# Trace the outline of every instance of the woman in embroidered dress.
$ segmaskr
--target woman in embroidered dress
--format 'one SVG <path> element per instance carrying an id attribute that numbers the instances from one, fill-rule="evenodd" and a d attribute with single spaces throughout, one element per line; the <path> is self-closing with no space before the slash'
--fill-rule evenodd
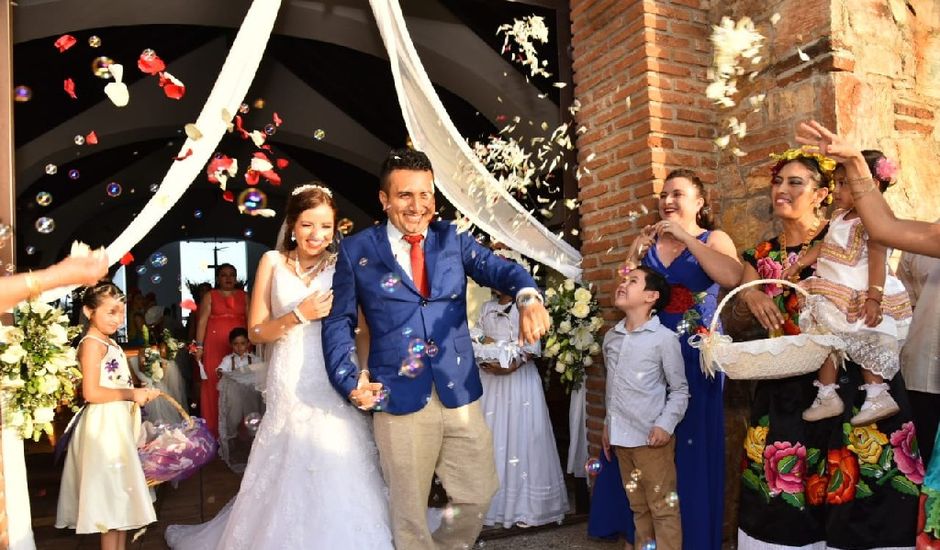
<path id="1" fill-rule="evenodd" d="M 721 549 L 724 499 L 724 420 L 721 376 L 708 379 L 700 368 L 699 351 L 688 344 L 688 339 L 698 325 L 710 323 L 715 311 L 719 287 L 733 287 L 741 278 L 741 267 L 734 244 L 725 232 L 713 229 L 713 221 L 704 185 L 694 171 L 681 169 L 668 173 L 659 196 L 660 222 L 645 228 L 632 244 L 627 255 L 626 268 L 642 264 L 650 267 L 663 275 L 671 285 L 671 302 L 658 314 L 662 323 L 679 334 L 691 398 L 685 416 L 675 429 L 677 481 L 684 549 L 716 550 Z M 604 504 L 594 501 L 592 508 Z"/>
<path id="2" fill-rule="evenodd" d="M 196 359 L 202 362 L 206 377 L 200 386 L 200 411 L 213 435 L 218 438 L 218 428 L 219 420 L 218 401 L 219 397 L 217 368 L 222 359 L 232 351 L 227 337 L 233 328 L 246 326 L 247 294 L 243 289 L 237 288 L 237 270 L 230 264 L 222 264 L 216 268 L 217 289 L 209 291 L 202 300 L 197 310 L 198 316 L 196 350 Z"/>
<path id="3" fill-rule="evenodd" d="M 887 249 L 871 240 L 854 209 L 854 202 L 845 181 L 845 168 L 839 165 L 835 171 L 835 204 L 838 210 L 834 213 L 825 239 L 808 250 L 804 257 L 792 264 L 783 274 L 784 278 L 796 276 L 803 266 L 817 264 L 816 275 L 805 280 L 801 285 L 812 294 L 801 313 L 805 321 L 809 315 L 824 325 L 827 331 L 839 335 L 846 343 L 848 357 L 863 368 L 862 374 L 866 398 L 859 412 L 851 420 L 852 426 L 864 426 L 895 414 L 899 409 L 885 382 L 900 370 L 900 343 L 906 336 L 912 314 L 910 300 L 900 280 L 891 273 L 887 263 Z M 803 413 L 804 420 L 815 421 L 840 415 L 844 410 L 844 405 L 836 392 L 838 372 L 836 362 L 830 356 L 819 370 L 817 384 L 819 391 L 813 405 Z M 883 192 L 893 183 L 896 166 L 879 151 L 869 150 L 863 153 Z"/>
<path id="4" fill-rule="evenodd" d="M 901 374 L 891 379 L 890 386 L 901 411 L 876 425 L 853 427 L 848 421 L 864 397 L 860 370 L 849 361 L 847 370 L 840 372 L 838 393 L 849 409 L 839 416 L 815 422 L 803 421 L 802 412 L 815 400 L 814 373 L 777 380 L 757 381 L 745 446 L 740 503 L 738 548 L 742 550 L 792 549 L 815 550 L 833 549 L 913 548 L 918 488 L 924 476 Z M 813 275 L 815 268 L 802 261 L 806 250 L 826 236 L 828 225 L 816 213 L 828 198 L 835 160 L 794 148 L 776 157 L 771 188 L 773 213 L 783 226 L 781 234 L 744 252 L 746 282 L 762 278 L 779 278 L 790 265 L 800 263 L 799 279 Z M 799 334 L 799 298 L 795 291 L 767 284 L 763 288 L 743 291 L 733 313 L 745 306 L 768 334 Z"/>

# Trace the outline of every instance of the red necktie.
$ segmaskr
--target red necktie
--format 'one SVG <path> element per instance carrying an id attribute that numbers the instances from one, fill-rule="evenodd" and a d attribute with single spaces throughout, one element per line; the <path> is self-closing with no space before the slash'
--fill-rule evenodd
<path id="1" fill-rule="evenodd" d="M 423 248 L 421 246 L 421 241 L 425 238 L 421 235 L 404 235 L 403 239 L 411 245 L 410 253 L 410 257 L 412 269 L 412 278 L 415 285 L 421 294 L 426 298 L 429 294 L 429 290 L 425 267 L 425 261 Z"/>

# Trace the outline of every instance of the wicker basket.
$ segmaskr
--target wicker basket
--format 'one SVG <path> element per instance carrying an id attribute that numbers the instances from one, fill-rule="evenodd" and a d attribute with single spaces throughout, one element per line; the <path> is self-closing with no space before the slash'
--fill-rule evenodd
<path id="1" fill-rule="evenodd" d="M 715 333 L 722 308 L 738 293 L 748 288 L 768 283 L 789 286 L 806 297 L 808 293 L 801 287 L 788 281 L 776 279 L 760 279 L 742 285 L 727 294 L 719 304 L 714 315 L 707 335 L 696 335 L 689 339 L 692 346 L 700 349 L 701 369 L 712 377 L 719 371 L 724 372 L 729 378 L 751 380 L 780 379 L 817 371 L 830 354 L 844 350 L 845 345 L 841 338 L 831 334 L 823 334 L 821 326 L 815 325 L 802 334 L 734 343 L 729 336 Z"/>
<path id="2" fill-rule="evenodd" d="M 183 407 L 172 397 L 161 391 L 158 397 L 165 399 L 179 412 L 182 418 L 182 422 L 171 426 L 181 430 L 187 436 L 189 448 L 187 452 L 189 462 L 187 468 L 187 472 L 182 471 L 178 472 L 178 479 L 183 479 L 215 457 L 217 450 L 217 443 L 208 431 L 203 420 L 191 417 Z M 170 479 L 153 479 L 148 472 L 148 465 L 158 458 L 168 459 L 172 461 L 174 454 L 162 452 L 155 441 L 149 441 L 138 448 L 147 481 L 148 486 L 152 487 Z"/>

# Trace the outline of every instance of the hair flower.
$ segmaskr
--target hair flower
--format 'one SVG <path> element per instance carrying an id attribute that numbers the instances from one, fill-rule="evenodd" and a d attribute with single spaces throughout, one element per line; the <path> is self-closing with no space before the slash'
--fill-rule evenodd
<path id="1" fill-rule="evenodd" d="M 898 165 L 892 160 L 886 157 L 882 157 L 876 161 L 874 168 L 875 168 L 875 177 L 879 180 L 890 186 L 896 183 L 895 178 L 898 171 Z"/>

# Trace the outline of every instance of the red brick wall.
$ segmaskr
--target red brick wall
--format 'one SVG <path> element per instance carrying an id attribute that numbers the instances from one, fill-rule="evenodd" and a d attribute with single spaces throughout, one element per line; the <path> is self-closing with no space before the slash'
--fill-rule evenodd
<path id="1" fill-rule="evenodd" d="M 597 286 L 601 303 L 606 306 L 615 283 L 615 271 L 638 228 L 655 221 L 656 202 L 654 197 L 669 169 L 684 167 L 699 170 L 706 182 L 714 183 L 716 156 L 711 145 L 714 129 L 714 112 L 704 95 L 706 67 L 710 60 L 706 2 L 697 0 L 572 0 L 571 5 L 573 59 L 575 94 L 582 104 L 578 121 L 588 129 L 578 140 L 579 161 L 591 171 L 580 180 L 581 217 L 585 278 Z M 589 441 L 596 454 L 602 425 L 604 380 L 602 367 L 591 367 L 588 380 Z M 631 222 L 630 212 L 639 212 L 644 205 L 651 213 Z M 610 321 L 616 317 L 609 307 L 605 312 Z"/>

